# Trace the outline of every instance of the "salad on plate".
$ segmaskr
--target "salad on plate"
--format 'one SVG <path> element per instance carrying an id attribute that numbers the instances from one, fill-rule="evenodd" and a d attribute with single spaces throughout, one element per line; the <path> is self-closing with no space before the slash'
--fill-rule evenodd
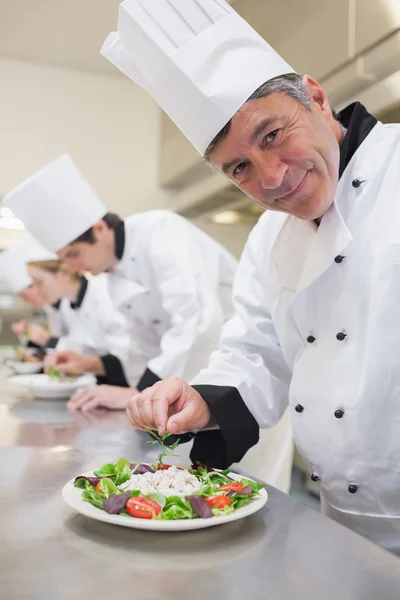
<path id="1" fill-rule="evenodd" d="M 58 369 L 53 368 L 49 368 L 47 371 L 48 378 L 53 382 L 66 383 L 75 382 L 77 378 L 66 375 L 64 372 Z"/>
<path id="2" fill-rule="evenodd" d="M 260 497 L 263 484 L 244 478 L 234 479 L 229 475 L 230 471 L 221 471 L 199 464 L 193 465 L 188 469 L 163 463 L 165 456 L 175 456 L 174 451 L 178 444 L 179 440 L 169 447 L 165 443 L 168 433 L 161 438 L 151 432 L 155 439 L 149 443 L 162 445 L 162 451 L 155 464 L 134 463 L 124 458 L 112 463 L 108 463 L 93 472 L 93 476 L 82 475 L 75 478 L 74 486 L 82 490 L 82 499 L 110 515 L 120 515 L 128 518 L 162 520 L 207 519 L 230 514 Z"/>

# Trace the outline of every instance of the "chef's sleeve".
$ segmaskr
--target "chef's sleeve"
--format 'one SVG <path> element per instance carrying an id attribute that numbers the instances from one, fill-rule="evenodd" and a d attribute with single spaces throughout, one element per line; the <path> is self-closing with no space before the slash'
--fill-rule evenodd
<path id="1" fill-rule="evenodd" d="M 135 351 L 136 347 L 133 339 L 131 339 L 131 330 L 128 328 L 125 317 L 115 308 L 111 301 L 107 299 L 105 299 L 98 316 L 103 332 L 104 345 L 108 352 L 100 358 L 102 362 L 105 373 L 104 381 L 110 385 L 124 387 L 128 387 L 132 386 L 136 383 L 142 372 L 144 367 L 144 362 L 139 353 Z"/>
<path id="2" fill-rule="evenodd" d="M 217 346 L 224 318 L 223 311 L 218 292 L 218 260 L 212 265 L 203 258 L 201 247 L 194 241 L 189 228 L 177 221 L 165 221 L 153 230 L 150 246 L 150 256 L 155 272 L 157 289 L 161 296 L 162 307 L 169 319 L 169 326 L 161 338 L 160 353 L 148 362 L 147 367 L 138 384 L 138 389 L 142 390 L 159 380 L 170 376 L 191 377 L 198 371 L 201 365 L 207 364 L 210 354 Z M 155 323 L 160 316 L 154 315 Z"/>
<path id="3" fill-rule="evenodd" d="M 207 403 L 220 429 L 197 433 L 192 452 L 192 462 L 199 461 L 222 469 L 240 460 L 246 452 L 259 441 L 259 428 L 269 428 L 277 423 L 288 405 L 288 393 L 291 373 L 285 362 L 269 310 L 271 284 L 264 266 L 266 247 L 265 232 L 256 227 L 250 236 L 241 259 L 234 283 L 234 300 L 235 316 L 224 326 L 218 350 L 212 354 L 208 367 L 200 372 L 192 382 L 193 387 L 198 391 Z"/>

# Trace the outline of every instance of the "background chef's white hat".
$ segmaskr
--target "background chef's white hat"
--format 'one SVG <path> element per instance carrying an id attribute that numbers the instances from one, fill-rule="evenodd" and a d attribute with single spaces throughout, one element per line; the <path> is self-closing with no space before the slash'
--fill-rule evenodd
<path id="1" fill-rule="evenodd" d="M 69 155 L 63 155 L 38 171 L 15 188 L 5 196 L 3 204 L 9 207 L 15 216 L 21 220 L 34 237 L 50 251 L 55 252 L 69 244 L 103 218 L 107 210 L 87 181 L 82 176 Z"/>
<path id="2" fill-rule="evenodd" d="M 119 5 L 118 32 L 110 34 L 103 45 L 101 53 L 126 75 L 150 93 L 202 155 L 212 140 L 260 85 L 276 76 L 292 72 L 292 68 L 223 0 L 126 0 Z"/>
<path id="3" fill-rule="evenodd" d="M 0 277 L 4 278 L 13 292 L 17 293 L 22 291 L 33 283 L 27 268 L 27 263 L 36 261 L 57 259 L 57 256 L 46 249 L 29 234 L 26 231 L 22 243 L 17 246 L 4 250 L 0 254 Z"/>

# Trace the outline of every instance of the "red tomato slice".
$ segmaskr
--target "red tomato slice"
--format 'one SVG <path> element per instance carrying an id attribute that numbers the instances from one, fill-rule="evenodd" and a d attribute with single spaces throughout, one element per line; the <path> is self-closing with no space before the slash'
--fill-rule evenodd
<path id="1" fill-rule="evenodd" d="M 172 465 L 166 464 L 164 464 L 158 463 L 158 470 L 166 470 L 170 468 L 171 466 Z"/>
<path id="2" fill-rule="evenodd" d="M 212 496 L 205 498 L 205 501 L 213 508 L 223 508 L 226 506 L 230 506 L 231 504 L 231 500 L 229 497 L 220 495 L 222 496 Z"/>
<path id="3" fill-rule="evenodd" d="M 129 498 L 125 508 L 129 515 L 135 518 L 151 519 L 155 516 L 158 516 L 162 509 L 162 507 L 155 501 L 149 498 L 138 497 Z"/>
<path id="4" fill-rule="evenodd" d="M 242 491 L 244 488 L 243 484 L 240 482 L 234 482 L 234 483 L 222 485 L 219 489 L 222 491 L 229 492 L 231 491 L 238 492 Z"/>
<path id="5" fill-rule="evenodd" d="M 100 486 L 101 480 L 100 480 L 95 487 L 95 491 L 99 493 L 102 493 L 101 489 L 100 491 Z"/>

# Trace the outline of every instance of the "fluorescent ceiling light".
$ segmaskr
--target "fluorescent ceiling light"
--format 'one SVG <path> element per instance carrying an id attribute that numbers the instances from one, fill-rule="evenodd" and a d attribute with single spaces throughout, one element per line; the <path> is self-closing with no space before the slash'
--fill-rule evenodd
<path id="1" fill-rule="evenodd" d="M 22 222 L 18 219 L 13 217 L 0 217 L 0 229 L 15 230 L 24 230 L 24 226 Z"/>
<path id="2" fill-rule="evenodd" d="M 13 213 L 12 212 L 9 208 L 4 206 L 0 206 L 0 217 L 5 217 L 5 218 L 9 217 L 13 217 Z"/>
<path id="3" fill-rule="evenodd" d="M 0 206 L 0 228 L 10 230 L 24 230 L 24 226 L 22 222 L 18 219 L 14 217 L 12 212 L 9 208 L 4 206 Z"/>
<path id="4" fill-rule="evenodd" d="M 211 216 L 211 222 L 218 224 L 233 224 L 237 223 L 241 220 L 241 216 L 237 211 L 233 210 L 227 210 L 215 214 Z"/>

